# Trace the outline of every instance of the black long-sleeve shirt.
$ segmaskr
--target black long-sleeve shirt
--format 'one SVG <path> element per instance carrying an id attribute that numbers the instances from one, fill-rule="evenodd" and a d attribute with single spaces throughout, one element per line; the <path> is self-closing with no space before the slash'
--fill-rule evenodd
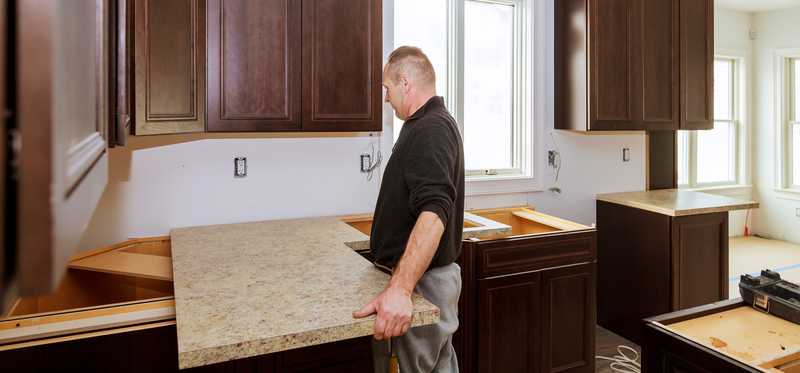
<path id="1" fill-rule="evenodd" d="M 464 196 L 464 163 L 463 144 L 456 122 L 444 106 L 443 97 L 434 96 L 405 121 L 385 170 L 375 210 L 371 233 L 370 248 L 378 264 L 394 268 L 404 253 L 408 239 L 419 215 L 424 211 L 430 211 L 438 215 L 445 227 L 438 247 L 429 267 L 433 268 L 453 263 L 460 253 L 463 224 Z"/>

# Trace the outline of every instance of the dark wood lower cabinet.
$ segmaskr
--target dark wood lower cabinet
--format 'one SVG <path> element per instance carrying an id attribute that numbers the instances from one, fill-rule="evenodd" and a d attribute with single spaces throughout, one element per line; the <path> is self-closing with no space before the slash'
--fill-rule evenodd
<path id="1" fill-rule="evenodd" d="M 597 206 L 598 262 L 598 324 L 636 343 L 641 343 L 643 330 L 641 320 L 653 316 L 727 299 L 728 295 L 728 212 L 674 217 L 598 200 Z"/>
<path id="2" fill-rule="evenodd" d="M 175 325 L 168 325 L 142 330 L 106 335 L 4 351 L 0 351 L 1 370 L 15 373 L 62 372 L 112 372 L 116 373 L 161 372 L 178 372 L 177 337 Z M 201 367 L 183 370 L 188 373 L 306 373 L 315 372 L 338 373 L 369 373 L 373 371 L 371 347 L 371 336 L 243 359 Z"/>
<path id="3" fill-rule="evenodd" d="M 464 242 L 459 264 L 462 268 L 463 285 L 459 305 L 460 327 L 453 339 L 461 373 L 518 372 L 522 373 L 547 372 L 594 373 L 594 358 L 596 311 L 595 295 L 596 273 L 596 231 L 589 230 L 578 232 L 531 235 L 507 239 Z"/>

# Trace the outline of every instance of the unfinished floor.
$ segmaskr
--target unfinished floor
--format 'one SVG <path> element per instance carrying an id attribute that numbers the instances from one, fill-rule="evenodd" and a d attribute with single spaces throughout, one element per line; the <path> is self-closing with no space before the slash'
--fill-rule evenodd
<path id="1" fill-rule="evenodd" d="M 740 297 L 738 286 L 740 275 L 745 274 L 758 275 L 762 269 L 770 269 L 779 273 L 783 279 L 800 284 L 800 245 L 782 241 L 763 238 L 755 236 L 731 238 L 729 246 L 729 299 Z"/>

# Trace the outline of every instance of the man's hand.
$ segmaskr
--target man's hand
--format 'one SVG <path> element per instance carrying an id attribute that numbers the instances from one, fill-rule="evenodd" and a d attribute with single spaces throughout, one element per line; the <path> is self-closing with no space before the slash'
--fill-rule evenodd
<path id="1" fill-rule="evenodd" d="M 380 340 L 405 334 L 411 324 L 413 306 L 410 293 L 401 287 L 389 286 L 360 310 L 353 312 L 353 318 L 363 318 L 375 313 L 378 313 L 374 326 L 374 338 Z"/>

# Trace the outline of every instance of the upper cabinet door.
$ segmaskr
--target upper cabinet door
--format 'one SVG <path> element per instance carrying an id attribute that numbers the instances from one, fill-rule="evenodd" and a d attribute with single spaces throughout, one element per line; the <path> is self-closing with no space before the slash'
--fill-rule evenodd
<path id="1" fill-rule="evenodd" d="M 16 2 L 17 35 L 16 62 L 17 91 L 15 115 L 22 147 L 17 149 L 16 157 L 18 164 L 16 192 L 17 214 L 15 234 L 17 249 L 15 280 L 4 284 L 17 283 L 3 289 L 3 296 L 43 294 L 56 287 L 65 271 L 67 261 L 75 252 L 84 229 L 87 225 L 107 183 L 108 168 L 106 138 L 109 114 L 107 109 L 109 95 L 108 4 L 107 0 L 67 2 L 57 1 L 21 0 Z"/>
<path id="2" fill-rule="evenodd" d="M 638 122 L 635 116 L 636 106 L 640 96 L 634 89 L 634 70 L 637 60 L 636 51 L 638 46 L 635 31 L 640 21 L 637 16 L 638 0 L 589 0 L 590 47 L 589 84 L 590 89 L 589 106 L 590 117 L 589 130 L 618 130 L 637 129 Z"/>
<path id="3" fill-rule="evenodd" d="M 145 135 L 205 131 L 205 50 L 203 0 L 135 0 L 135 100 L 136 104 L 135 121 L 135 135 Z"/>
<path id="4" fill-rule="evenodd" d="M 303 131 L 380 131 L 382 114 L 381 55 L 382 51 L 381 14 L 381 0 L 303 0 Z"/>
<path id="5" fill-rule="evenodd" d="M 680 73 L 678 57 L 679 53 L 679 1 L 669 0 L 637 1 L 638 22 L 635 30 L 636 44 L 636 55 L 640 57 L 635 66 L 635 92 L 639 92 L 637 95 L 636 116 L 640 123 L 639 128 L 647 130 L 677 130 L 680 118 L 679 91 Z"/>
<path id="6" fill-rule="evenodd" d="M 714 52 L 714 18 L 713 14 L 714 8 L 713 0 L 680 0 L 680 40 L 681 102 L 682 108 L 680 124 L 680 129 L 687 130 L 713 129 L 713 74 Z"/>
<path id="7" fill-rule="evenodd" d="M 301 105 L 300 97 L 301 57 L 301 0 L 207 0 L 208 41 L 207 61 L 208 65 L 208 131 L 236 132 L 241 131 L 296 131 L 301 129 L 300 119 Z"/>

